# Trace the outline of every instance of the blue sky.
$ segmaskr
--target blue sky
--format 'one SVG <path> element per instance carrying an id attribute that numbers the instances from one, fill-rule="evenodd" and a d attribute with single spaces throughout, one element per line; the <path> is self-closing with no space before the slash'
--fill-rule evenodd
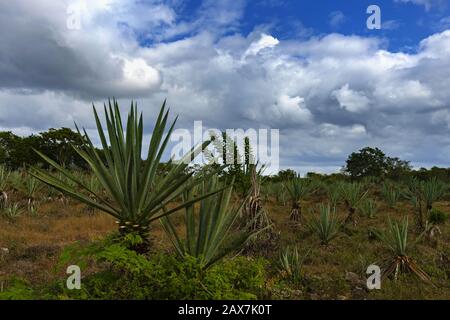
<path id="1" fill-rule="evenodd" d="M 231 33 L 240 32 L 247 35 L 257 27 L 269 28 L 273 36 L 279 39 L 303 38 L 336 32 L 349 35 L 358 35 L 371 37 L 382 37 L 388 40 L 386 44 L 388 49 L 394 51 L 416 50 L 420 40 L 436 32 L 444 29 L 450 22 L 444 19 L 448 17 L 450 8 L 446 0 L 401 1 L 387 0 L 374 1 L 364 0 L 324 0 L 316 1 L 294 0 L 257 0 L 246 2 L 243 6 L 242 18 L 238 25 L 227 31 Z M 205 6 L 202 0 L 188 0 L 182 2 L 175 7 L 180 20 L 189 21 L 195 20 Z M 366 21 L 369 16 L 366 12 L 367 7 L 373 4 L 378 5 L 381 9 L 383 26 L 381 30 L 367 30 Z M 170 38 L 170 40 L 178 39 L 188 35 L 189 33 Z M 143 45 L 149 44 L 143 41 Z"/>
<path id="2" fill-rule="evenodd" d="M 380 1 L 350 0 L 290 1 L 268 0 L 145 0 L 18 0 L 0 2 L 0 29 L 8 31 L 0 33 L 0 129 L 24 135 L 62 126 L 73 127 L 74 121 L 92 131 L 95 126 L 91 112 L 91 104 L 101 105 L 109 97 L 117 97 L 125 110 L 131 99 L 136 100 L 144 114 L 147 135 L 151 133 L 151 124 L 162 101 L 167 98 L 173 114 L 179 114 L 178 128 L 192 131 L 194 121 L 202 121 L 204 127 L 223 129 L 278 129 L 280 133 L 280 163 L 282 168 L 292 168 L 302 173 L 310 171 L 334 172 L 339 170 L 350 153 L 366 146 L 379 147 L 389 155 L 410 161 L 415 167 L 450 166 L 450 26 L 450 0 L 390 0 Z M 375 3 L 381 8 L 382 30 L 366 29 L 367 6 Z"/>

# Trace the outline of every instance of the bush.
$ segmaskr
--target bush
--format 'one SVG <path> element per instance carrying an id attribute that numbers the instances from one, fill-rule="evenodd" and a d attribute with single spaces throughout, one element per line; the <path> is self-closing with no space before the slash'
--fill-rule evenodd
<path id="1" fill-rule="evenodd" d="M 44 298 L 71 299 L 154 299 L 163 300 L 170 299 L 189 300 L 204 299 L 256 299 L 263 289 L 265 282 L 265 260 L 261 259 L 256 260 L 244 257 L 239 257 L 229 260 L 223 260 L 205 271 L 199 259 L 189 256 L 184 259 L 180 259 L 175 256 L 162 253 L 147 257 L 129 249 L 122 243 L 110 243 L 99 250 L 98 245 L 82 249 L 84 255 L 88 254 L 95 260 L 97 265 L 101 267 L 101 271 L 82 278 L 82 290 L 68 290 L 65 286 L 65 280 L 45 289 Z M 65 260 L 70 255 L 65 255 Z"/>
<path id="2" fill-rule="evenodd" d="M 449 218 L 449 215 L 446 213 L 441 211 L 434 208 L 429 212 L 428 220 L 432 223 L 435 224 L 442 224 L 446 222 Z"/>
<path id="3" fill-rule="evenodd" d="M 6 290 L 2 292 L 0 290 L 0 300 L 33 300 L 35 297 L 34 291 L 26 281 L 22 279 L 17 278 L 13 278 L 8 281 L 6 286 Z"/>

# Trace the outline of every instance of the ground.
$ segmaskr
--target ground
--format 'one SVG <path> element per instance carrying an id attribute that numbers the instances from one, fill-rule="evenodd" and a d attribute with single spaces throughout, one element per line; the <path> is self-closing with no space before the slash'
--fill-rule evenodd
<path id="1" fill-rule="evenodd" d="M 410 255 L 432 278 L 434 285 L 424 283 L 410 275 L 403 277 L 396 281 L 390 280 L 383 281 L 381 290 L 368 291 L 365 286 L 366 270 L 367 266 L 373 263 L 380 263 L 384 258 L 389 257 L 389 252 L 381 242 L 371 237 L 369 230 L 386 228 L 388 216 L 399 218 L 408 213 L 411 224 L 410 231 L 411 237 L 415 238 L 412 208 L 405 202 L 399 202 L 394 210 L 382 204 L 374 218 L 370 218 L 359 216 L 357 227 L 349 226 L 343 229 L 329 245 L 323 246 L 316 235 L 311 233 L 303 224 L 299 226 L 289 223 L 289 205 L 276 204 L 274 199 L 265 199 L 265 208 L 274 223 L 274 240 L 270 243 L 261 245 L 262 250 L 247 250 L 247 254 L 263 254 L 268 261 L 268 269 L 267 294 L 262 298 L 277 299 L 450 299 L 450 222 L 440 226 L 442 234 L 432 241 L 423 241 L 410 249 Z M 59 254 L 64 246 L 77 242 L 88 242 L 100 239 L 117 228 L 114 219 L 103 213 L 89 210 L 86 206 L 72 201 L 65 203 L 59 200 L 45 203 L 40 206 L 38 215 L 33 217 L 25 213 L 14 219 L 0 217 L 0 282 L 14 275 L 25 279 L 34 284 L 46 283 L 64 276 L 64 270 L 55 270 Z M 303 271 L 304 279 L 295 285 L 281 278 L 276 268 L 280 250 L 287 246 L 297 246 L 302 256 L 309 252 L 304 261 Z M 171 250 L 170 244 L 158 222 L 152 228 L 152 244 L 155 250 Z M 303 204 L 303 223 L 312 213 L 307 210 L 322 199 L 312 199 Z M 438 202 L 435 207 L 445 212 L 450 212 L 450 202 Z M 340 207 L 338 211 L 340 219 L 345 218 L 345 208 Z"/>

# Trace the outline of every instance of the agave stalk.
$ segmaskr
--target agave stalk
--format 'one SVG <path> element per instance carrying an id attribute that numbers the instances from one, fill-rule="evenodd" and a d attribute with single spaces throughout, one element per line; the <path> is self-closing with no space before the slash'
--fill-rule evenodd
<path id="1" fill-rule="evenodd" d="M 102 148 L 102 153 L 95 147 L 91 139 L 84 129 L 83 143 L 82 147 L 74 149 L 87 164 L 100 183 L 105 192 L 93 191 L 87 183 L 39 151 L 35 151 L 65 179 L 38 168 L 30 169 L 30 174 L 66 195 L 108 214 L 114 217 L 122 234 L 136 233 L 147 239 L 150 224 L 164 216 L 185 208 L 215 192 L 213 191 L 198 198 L 186 200 L 163 213 L 162 209 L 169 203 L 180 197 L 188 183 L 192 173 L 186 173 L 187 166 L 193 158 L 207 146 L 209 142 L 190 150 L 179 163 L 172 165 L 164 177 L 157 179 L 157 170 L 175 124 L 176 119 L 169 128 L 167 134 L 164 136 L 169 114 L 165 107 L 165 101 L 162 106 L 156 121 L 150 142 L 146 159 L 142 160 L 143 142 L 143 121 L 142 114 L 138 115 L 136 104 L 131 104 L 125 131 L 123 126 L 118 103 L 109 101 L 109 107 L 104 106 L 108 139 L 105 135 L 97 110 L 93 106 L 93 111 Z M 192 183 L 199 183 L 201 179 L 195 179 Z"/>
<path id="2" fill-rule="evenodd" d="M 356 227 L 357 222 L 355 214 L 357 207 L 360 203 L 366 196 L 369 190 L 364 191 L 362 185 L 358 183 L 342 183 L 340 185 L 341 195 L 346 205 L 348 210 L 348 214 L 345 220 L 345 223 L 353 222 Z"/>
<path id="3" fill-rule="evenodd" d="M 1 209 L 5 208 L 8 204 L 8 195 L 7 190 L 8 180 L 10 176 L 10 171 L 7 170 L 4 166 L 0 166 L 0 209 Z"/>
<path id="4" fill-rule="evenodd" d="M 252 169 L 251 178 L 252 183 L 250 195 L 243 208 L 245 220 L 247 224 L 251 231 L 257 231 L 261 229 L 265 229 L 271 226 L 272 224 L 266 212 L 263 207 L 260 194 L 261 186 L 261 178 L 255 167 Z"/>
<path id="5" fill-rule="evenodd" d="M 214 195 L 209 197 L 203 197 L 198 206 L 194 206 L 193 203 L 196 196 L 192 188 L 185 191 L 183 195 L 183 201 L 191 205 L 185 206 L 184 223 L 185 227 L 184 240 L 175 228 L 169 216 L 165 216 L 160 220 L 178 255 L 183 258 L 189 256 L 197 258 L 204 269 L 206 269 L 230 253 L 239 249 L 253 236 L 262 230 L 253 231 L 249 228 L 243 228 L 239 231 L 233 232 L 232 230 L 243 206 L 245 201 L 238 205 L 232 206 L 230 203 L 233 190 L 233 182 L 224 189 L 220 187 L 217 175 L 209 179 L 209 181 L 204 181 L 198 190 L 200 194 L 207 194 L 214 190 L 221 189 L 221 191 Z"/>
<path id="6" fill-rule="evenodd" d="M 299 176 L 297 176 L 286 183 L 285 182 L 285 187 L 288 192 L 291 201 L 292 207 L 290 215 L 290 220 L 296 222 L 300 221 L 302 213 L 301 200 L 308 195 L 311 191 L 311 187 L 308 180 L 303 179 Z"/>
<path id="7" fill-rule="evenodd" d="M 329 205 L 319 204 L 319 217 L 313 217 L 308 224 L 309 229 L 314 232 L 318 235 L 322 245 L 326 245 L 333 239 L 337 236 L 341 225 L 337 218 L 335 208 L 331 209 Z"/>
<path id="8" fill-rule="evenodd" d="M 394 186 L 391 184 L 386 183 L 384 184 L 383 185 L 382 190 L 381 192 L 383 197 L 391 208 L 394 208 L 400 197 L 400 193 L 398 189 Z"/>
<path id="9" fill-rule="evenodd" d="M 383 269 L 382 276 L 384 278 L 393 275 L 395 281 L 400 273 L 413 273 L 424 281 L 431 283 L 431 279 L 414 261 L 407 253 L 408 243 L 408 218 L 405 216 L 401 223 L 396 222 L 392 222 L 390 218 L 388 220 L 388 229 L 384 232 L 380 232 L 374 231 L 375 235 L 387 246 L 393 255 L 387 262 Z M 417 238 L 415 242 L 416 243 L 420 240 L 423 234 Z"/>

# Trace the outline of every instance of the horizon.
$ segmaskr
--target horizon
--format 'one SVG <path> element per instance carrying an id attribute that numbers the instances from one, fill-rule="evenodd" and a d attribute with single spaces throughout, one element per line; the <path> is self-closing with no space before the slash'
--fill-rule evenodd
<path id="1" fill-rule="evenodd" d="M 155 1 L 94 0 L 96 1 L 20 1 L 0 3 L 0 25 L 5 32 L 0 35 L 0 131 L 11 131 L 18 135 L 27 135 L 52 128 L 73 127 L 74 121 L 92 132 L 94 125 L 90 105 L 100 106 L 110 97 L 116 96 L 123 111 L 134 99 L 144 114 L 147 135 L 151 132 L 156 110 L 166 97 L 173 116 L 180 115 L 177 128 L 190 130 L 194 121 L 203 121 L 205 126 L 219 129 L 232 128 L 279 129 L 279 169 L 290 168 L 298 172 L 338 173 L 350 153 L 367 146 L 378 147 L 388 155 L 409 161 L 414 168 L 449 167 L 450 149 L 450 91 L 450 8 L 448 0 L 386 0 L 377 2 L 381 15 L 380 29 L 369 29 L 367 23 L 369 1 L 337 1 L 325 0 L 320 3 L 272 0 L 246 1 Z"/>

